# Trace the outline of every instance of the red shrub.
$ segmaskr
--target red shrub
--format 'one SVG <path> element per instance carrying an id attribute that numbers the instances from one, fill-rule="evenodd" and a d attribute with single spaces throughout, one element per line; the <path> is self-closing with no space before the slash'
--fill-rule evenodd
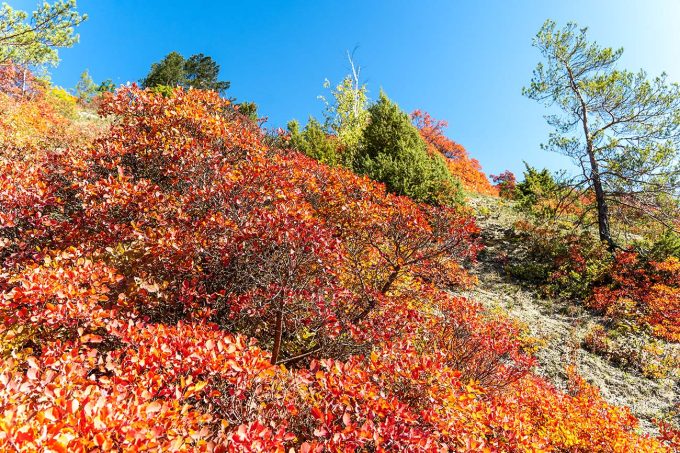
<path id="1" fill-rule="evenodd" d="M 514 198 L 517 184 L 515 175 L 507 169 L 505 171 L 498 175 L 491 175 L 491 178 L 501 197 L 506 198 Z"/>
<path id="2" fill-rule="evenodd" d="M 498 191 L 489 181 L 482 171 L 481 166 L 477 160 L 470 157 L 464 147 L 448 138 L 444 134 L 444 130 L 448 125 L 446 121 L 433 119 L 427 112 L 416 110 L 410 116 L 432 152 L 439 152 L 445 157 L 450 172 L 461 181 L 466 190 L 478 193 L 492 195 L 498 195 Z"/>
<path id="3" fill-rule="evenodd" d="M 588 304 L 595 309 L 602 311 L 614 318 L 624 317 L 650 326 L 654 334 L 671 341 L 680 341 L 680 260 L 671 257 L 662 262 L 645 262 L 635 252 L 626 251 L 617 254 L 611 272 L 612 283 L 595 288 Z"/>

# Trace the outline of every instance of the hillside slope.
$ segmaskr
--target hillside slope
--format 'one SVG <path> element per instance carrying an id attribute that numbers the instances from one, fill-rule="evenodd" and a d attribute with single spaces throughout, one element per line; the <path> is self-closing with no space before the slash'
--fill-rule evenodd
<path id="1" fill-rule="evenodd" d="M 665 416 L 674 410 L 680 402 L 680 370 L 671 373 L 664 379 L 651 379 L 637 372 L 620 368 L 583 347 L 584 340 L 591 326 L 601 322 L 601 318 L 585 310 L 575 301 L 552 299 L 541 294 L 536 287 L 519 282 L 508 276 L 504 269 L 504 261 L 521 247 L 513 236 L 513 223 L 520 219 L 520 215 L 514 211 L 510 202 L 494 197 L 474 196 L 468 202 L 474 207 L 485 250 L 480 255 L 473 272 L 479 280 L 479 284 L 470 290 L 459 293 L 482 303 L 489 309 L 501 309 L 527 326 L 533 335 L 546 342 L 537 353 L 538 363 L 538 373 L 561 388 L 565 388 L 567 380 L 565 369 L 570 364 L 574 364 L 580 375 L 599 389 L 605 400 L 612 404 L 630 407 L 633 413 L 641 419 L 643 429 L 648 432 L 657 432 L 652 419 Z M 680 345 L 667 344 L 668 348 L 680 351 Z"/>
<path id="2" fill-rule="evenodd" d="M 0 451 L 136 451 L 301 452 L 344 451 L 587 452 L 672 451 L 666 440 L 638 432 L 638 420 L 624 407 L 610 405 L 576 373 L 570 370 L 563 390 L 534 373 L 533 341 L 517 322 L 453 292 L 469 290 L 475 279 L 467 271 L 480 249 L 478 226 L 465 206 L 433 206 L 387 192 L 385 185 L 340 168 L 326 166 L 294 150 L 273 148 L 262 130 L 214 92 L 176 89 L 167 96 L 130 86 L 100 98 L 101 133 L 92 141 L 68 117 L 49 122 L 40 143 L 33 143 L 0 113 L 0 130 L 6 130 L 0 155 Z M 27 108 L 39 98 L 9 97 L 5 101 Z M 31 107 L 32 119 L 42 121 L 43 110 Z"/>

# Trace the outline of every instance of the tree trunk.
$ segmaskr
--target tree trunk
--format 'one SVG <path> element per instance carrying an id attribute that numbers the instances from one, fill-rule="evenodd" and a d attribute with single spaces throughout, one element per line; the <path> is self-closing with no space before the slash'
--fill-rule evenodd
<path id="1" fill-rule="evenodd" d="M 276 315 L 274 337 L 274 343 L 271 356 L 270 362 L 272 365 L 276 365 L 280 354 L 281 345 L 282 341 L 283 325 L 283 320 L 284 298 L 280 297 L 279 306 Z"/>
<path id="2" fill-rule="evenodd" d="M 613 251 L 615 247 L 610 231 L 608 207 L 601 181 L 598 163 L 594 155 L 592 142 L 588 142 L 587 146 L 591 169 L 591 178 L 596 199 L 598 223 L 599 235 L 600 240 L 606 242 L 609 249 Z"/>
<path id="3" fill-rule="evenodd" d="M 598 161 L 595 155 L 593 140 L 590 131 L 588 119 L 588 107 L 582 96 L 572 70 L 565 61 L 565 66 L 569 76 L 571 88 L 575 95 L 581 107 L 580 117 L 586 142 L 586 149 L 589 160 L 591 173 L 590 178 L 592 182 L 596 198 L 598 222 L 599 236 L 600 240 L 606 242 L 610 251 L 614 251 L 615 245 L 611 237 L 610 229 L 608 208 L 601 180 Z"/>
<path id="4" fill-rule="evenodd" d="M 382 287 L 380 291 L 383 295 L 387 293 L 391 286 L 399 275 L 400 269 L 401 271 L 401 266 L 396 266 L 393 271 L 388 277 L 386 281 Z M 352 320 L 353 323 L 357 323 L 364 318 L 375 308 L 376 302 L 375 298 L 370 298 L 370 299 L 366 308 Z"/>

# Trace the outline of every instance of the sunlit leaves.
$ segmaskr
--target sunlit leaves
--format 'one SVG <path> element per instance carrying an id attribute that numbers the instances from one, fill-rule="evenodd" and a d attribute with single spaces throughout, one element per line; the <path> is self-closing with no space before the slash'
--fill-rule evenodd
<path id="1" fill-rule="evenodd" d="M 611 284 L 595 287 L 591 298 L 587 301 L 589 306 L 602 311 L 612 318 L 628 320 L 638 324 L 649 325 L 656 336 L 676 342 L 680 341 L 680 263 L 677 258 L 671 257 L 662 262 L 647 262 L 631 250 L 618 253 L 611 268 Z"/>
<path id="2" fill-rule="evenodd" d="M 170 97 L 128 87 L 102 98 L 102 113 L 111 115 L 111 131 L 90 145 L 1 155 L 4 172 L 0 178 L 0 328 L 3 343 L 0 358 L 0 450 L 101 451 L 122 450 L 282 452 L 297 451 L 663 451 L 658 441 L 635 435 L 636 420 L 624 410 L 608 406 L 583 384 L 566 396 L 529 373 L 534 360 L 524 350 L 518 326 L 503 317 L 489 315 L 473 302 L 452 296 L 447 290 L 475 283 L 464 267 L 477 256 L 479 230 L 465 208 L 431 207 L 386 192 L 385 186 L 344 169 L 330 168 L 295 151 L 283 153 L 267 148 L 260 131 L 228 108 L 228 102 L 209 92 L 175 90 Z"/>
<path id="3" fill-rule="evenodd" d="M 426 142 L 431 152 L 441 153 L 446 159 L 446 164 L 451 174 L 460 180 L 466 190 L 483 194 L 495 195 L 499 192 L 491 185 L 485 174 L 481 171 L 481 166 L 477 160 L 470 157 L 466 149 L 461 145 L 455 142 L 444 135 L 444 130 L 448 125 L 446 121 L 433 119 L 427 112 L 417 110 L 411 113 L 411 118 L 418 129 L 422 137 Z"/>

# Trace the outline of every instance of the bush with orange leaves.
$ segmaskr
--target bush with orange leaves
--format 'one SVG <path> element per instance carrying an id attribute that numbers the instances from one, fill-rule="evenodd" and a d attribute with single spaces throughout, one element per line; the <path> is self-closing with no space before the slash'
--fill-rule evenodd
<path id="1" fill-rule="evenodd" d="M 670 341 L 680 342 L 680 260 L 672 256 L 661 262 L 644 260 L 636 252 L 624 251 L 616 255 L 610 274 L 611 282 L 594 289 L 592 296 L 587 302 L 589 306 L 604 313 L 613 319 L 622 318 L 650 326 L 653 334 Z"/>
<path id="2" fill-rule="evenodd" d="M 239 331 L 259 339 L 272 353 L 272 363 L 287 363 L 329 351 L 345 355 L 367 342 L 364 325 L 386 297 L 394 297 L 408 281 L 421 278 L 446 284 L 461 284 L 468 279 L 461 265 L 476 254 L 476 228 L 469 214 L 456 208 L 421 206 L 406 198 L 387 194 L 383 186 L 343 170 L 333 170 L 302 156 L 272 154 L 264 146 L 259 128 L 229 108 L 229 102 L 207 92 L 177 91 L 170 99 L 133 88 L 120 90 L 102 101 L 102 113 L 115 116 L 109 134 L 88 147 L 34 153 L 31 161 L 11 154 L 2 159 L 6 170 L 1 179 L 3 267 L 7 269 L 5 312 L 14 312 L 30 302 L 43 313 L 27 312 L 27 320 L 8 315 L 13 324 L 26 324 L 50 337 L 73 338 L 82 326 L 75 315 L 79 310 L 88 317 L 98 313 L 88 292 L 81 297 L 59 287 L 60 275 L 88 275 L 101 267 L 118 276 L 104 286 L 114 293 L 97 297 L 155 321 L 172 322 L 189 317 L 213 320 L 225 328 Z M 47 329 L 43 324 L 56 312 L 63 324 Z M 40 279 L 47 295 L 36 298 L 33 279 Z M 53 297 L 70 300 L 66 307 L 54 303 Z M 86 279 L 78 288 L 89 288 Z"/>
<path id="3" fill-rule="evenodd" d="M 448 125 L 446 121 L 433 119 L 427 112 L 416 110 L 410 116 L 431 151 L 441 153 L 446 159 L 448 169 L 454 176 L 460 180 L 466 190 L 477 193 L 489 195 L 498 195 L 498 189 L 492 185 L 486 176 L 482 171 L 480 163 L 475 159 L 471 158 L 465 148 L 444 135 L 444 130 Z"/>
<path id="4" fill-rule="evenodd" d="M 493 182 L 499 193 L 500 197 L 508 199 L 514 199 L 516 195 L 517 183 L 515 175 L 509 170 L 506 170 L 498 175 L 490 175 Z"/>
<path id="5" fill-rule="evenodd" d="M 28 160 L 13 153 L 0 153 L 0 262 L 0 337 L 0 450 L 38 451 L 162 450 L 167 451 L 316 451 L 669 451 L 660 440 L 636 434 L 636 421 L 626 410 L 609 406 L 581 382 L 571 394 L 562 394 L 529 372 L 533 362 L 518 339 L 518 329 L 511 321 L 490 318 L 477 304 L 451 296 L 446 289 L 472 283 L 463 266 L 476 255 L 478 230 L 465 209 L 429 207 L 386 193 L 384 186 L 344 170 L 332 169 L 296 153 L 282 154 L 265 146 L 260 129 L 234 112 L 216 93 L 178 89 L 168 98 L 132 87 L 107 96 L 101 102 L 102 113 L 114 117 L 109 132 L 91 145 L 52 149 L 34 148 Z"/>
<path id="6" fill-rule="evenodd" d="M 83 144 L 92 140 L 102 129 L 98 122 L 91 122 L 86 125 L 76 119 L 76 99 L 60 87 L 51 87 L 45 82 L 36 78 L 30 73 L 24 74 L 22 69 L 11 64 L 2 64 L 0 68 L 0 147 L 2 153 L 17 152 L 24 150 L 52 149 Z"/>
<path id="7" fill-rule="evenodd" d="M 37 451 L 93 451 L 126 450 L 270 452 L 298 451 L 304 452 L 372 450 L 377 451 L 533 451 L 654 452 L 671 451 L 656 440 L 636 434 L 637 420 L 625 409 L 607 406 L 596 391 L 574 376 L 569 394 L 562 394 L 536 376 L 526 375 L 499 391 L 489 391 L 476 383 L 466 381 L 441 350 L 416 348 L 407 339 L 388 343 L 366 357 L 353 357 L 344 362 L 328 359 L 312 362 L 308 368 L 291 372 L 270 364 L 268 354 L 240 336 L 234 336 L 209 323 L 150 324 L 139 321 L 110 322 L 104 330 L 72 341 L 48 343 L 38 354 L 3 359 L 0 363 L 0 392 L 3 416 L 0 420 L 0 447 Z"/>

